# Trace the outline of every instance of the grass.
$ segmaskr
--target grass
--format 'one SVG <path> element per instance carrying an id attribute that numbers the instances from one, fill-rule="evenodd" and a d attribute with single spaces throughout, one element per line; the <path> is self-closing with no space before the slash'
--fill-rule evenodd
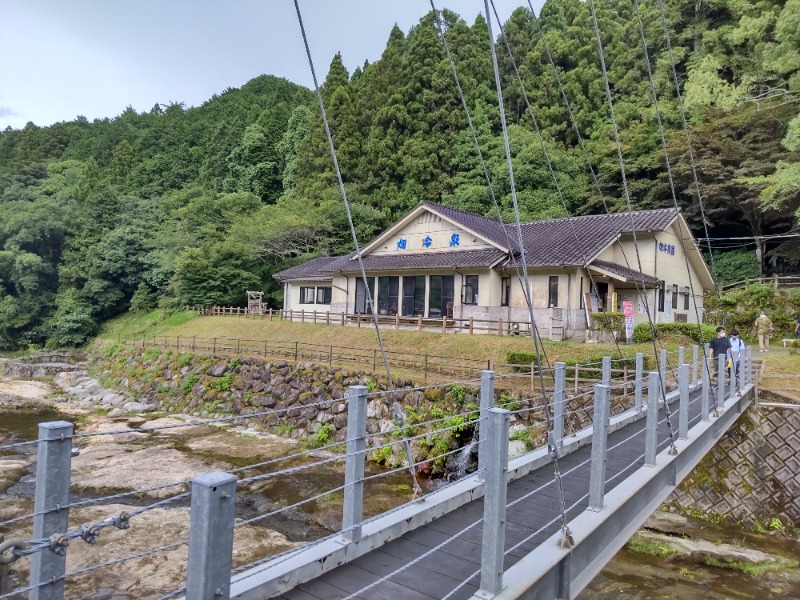
<path id="1" fill-rule="evenodd" d="M 167 315 L 163 310 L 157 309 L 149 312 L 130 312 L 110 320 L 104 324 L 97 339 L 104 340 L 117 340 L 120 336 L 145 335 L 157 335 L 162 334 L 195 318 L 197 313 L 186 311 L 177 312 Z"/>
<path id="2" fill-rule="evenodd" d="M 145 331 L 146 319 L 136 320 L 141 333 L 204 339 L 219 338 L 311 343 L 370 350 L 378 348 L 377 338 L 373 327 L 345 327 L 227 317 L 191 316 L 195 313 L 177 313 L 179 322 L 166 321 L 152 324 Z M 453 333 L 445 334 L 387 329 L 382 329 L 381 333 L 387 350 L 420 356 L 425 354 L 453 358 L 467 358 L 505 364 L 508 352 L 533 350 L 531 338 L 523 337 Z M 615 344 L 590 344 L 567 342 L 552 342 L 545 340 L 542 345 L 550 363 L 559 360 L 585 362 L 587 355 L 619 357 Z M 624 356 L 633 357 L 638 351 L 652 356 L 652 343 L 619 345 Z M 120 327 L 110 332 L 114 338 L 119 333 L 133 333 L 134 324 L 126 322 L 124 329 Z M 677 349 L 678 343 L 673 341 L 664 346 L 671 350 Z"/>
<path id="3" fill-rule="evenodd" d="M 759 353 L 756 347 L 752 358 L 760 358 L 766 362 L 766 375 L 772 375 L 785 374 L 792 375 L 796 375 L 800 369 L 800 354 L 792 355 L 779 351 L 772 351 L 768 353 Z"/>
<path id="4" fill-rule="evenodd" d="M 664 558 L 668 558 L 677 552 L 668 545 L 654 540 L 649 540 L 635 534 L 627 543 L 628 550 L 637 553 Z"/>

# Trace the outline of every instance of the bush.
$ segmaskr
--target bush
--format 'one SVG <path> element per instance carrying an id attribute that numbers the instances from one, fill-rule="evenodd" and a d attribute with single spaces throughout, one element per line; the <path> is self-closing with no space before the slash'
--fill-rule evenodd
<path id="1" fill-rule="evenodd" d="M 698 333 L 698 325 L 691 323 L 660 323 L 654 325 L 656 336 L 659 337 L 666 334 L 675 333 L 683 335 L 689 338 L 696 343 L 701 344 L 707 342 L 715 336 L 715 326 L 704 324 L 700 325 L 700 330 Z M 651 328 L 649 323 L 641 323 L 635 326 L 632 338 L 633 343 L 643 343 L 652 341 L 652 337 Z"/>
<path id="2" fill-rule="evenodd" d="M 612 333 L 619 333 L 623 328 L 625 321 L 625 317 L 623 313 L 613 312 L 599 312 L 592 315 L 593 328 L 597 330 Z"/>

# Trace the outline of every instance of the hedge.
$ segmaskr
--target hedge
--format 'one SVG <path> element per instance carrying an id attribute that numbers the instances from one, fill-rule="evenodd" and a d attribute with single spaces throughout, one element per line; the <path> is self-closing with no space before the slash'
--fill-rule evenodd
<path id="1" fill-rule="evenodd" d="M 654 325 L 657 338 L 664 334 L 675 333 L 682 334 L 696 342 L 701 344 L 709 341 L 716 335 L 715 328 L 713 325 L 701 324 L 698 338 L 698 324 L 686 323 L 660 323 Z M 649 323 L 640 323 L 634 327 L 632 339 L 633 343 L 642 343 L 652 341 L 652 337 L 651 328 Z"/>

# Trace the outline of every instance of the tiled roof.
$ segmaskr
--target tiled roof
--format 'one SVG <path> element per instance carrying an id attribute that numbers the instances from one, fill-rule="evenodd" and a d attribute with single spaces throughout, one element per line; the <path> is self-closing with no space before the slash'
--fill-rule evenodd
<path id="1" fill-rule="evenodd" d="M 627 281 L 639 283 L 643 281 L 645 285 L 657 285 L 661 282 L 657 278 L 623 266 L 611 262 L 599 260 L 595 260 L 590 264 L 604 270 L 615 274 L 623 278 Z"/>
<path id="2" fill-rule="evenodd" d="M 274 274 L 273 277 L 280 280 L 298 280 L 303 279 L 307 280 L 322 279 L 331 279 L 330 272 L 323 272 L 326 267 L 344 257 L 319 257 Z"/>
<path id="3" fill-rule="evenodd" d="M 589 261 L 615 239 L 619 235 L 632 231 L 630 213 L 611 213 L 613 214 L 592 215 L 528 222 L 521 224 L 522 236 L 526 254 L 526 261 L 529 266 L 561 266 L 582 265 Z M 652 230 L 664 230 L 676 215 L 674 208 L 632 212 L 634 226 L 637 232 Z M 516 227 L 512 224 L 506 224 L 509 231 L 516 239 Z"/>
<path id="4" fill-rule="evenodd" d="M 490 267 L 507 257 L 507 253 L 497 249 L 489 250 L 471 250 L 428 253 L 412 253 L 385 255 L 369 255 L 362 258 L 366 271 L 386 271 L 416 269 Z M 358 262 L 354 258 L 353 253 L 328 266 L 325 270 L 334 272 L 341 271 L 353 272 L 359 270 Z"/>
<path id="5" fill-rule="evenodd" d="M 471 213 L 469 213 L 430 202 L 423 202 L 422 204 L 436 211 L 449 219 L 474 232 L 485 239 L 507 249 L 509 248 L 509 238 L 504 231 L 504 225 L 499 221 Z M 511 234 L 510 238 L 513 248 L 516 248 L 515 241 L 515 235 Z"/>

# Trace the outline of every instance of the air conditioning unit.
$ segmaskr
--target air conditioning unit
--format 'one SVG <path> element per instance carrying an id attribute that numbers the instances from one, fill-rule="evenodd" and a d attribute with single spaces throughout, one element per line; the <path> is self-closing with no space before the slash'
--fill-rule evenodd
<path id="1" fill-rule="evenodd" d="M 686 323 L 688 322 L 687 315 L 686 313 L 675 313 L 675 322 L 678 323 Z"/>

